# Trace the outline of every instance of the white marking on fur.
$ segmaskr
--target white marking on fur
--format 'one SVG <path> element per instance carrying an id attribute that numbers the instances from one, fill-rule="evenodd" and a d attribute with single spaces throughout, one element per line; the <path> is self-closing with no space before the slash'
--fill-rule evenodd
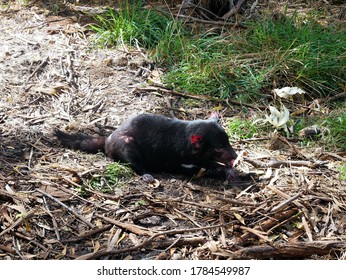
<path id="1" fill-rule="evenodd" d="M 193 168 L 198 166 L 191 164 L 190 164 L 181 164 L 182 167 L 187 168 Z"/>

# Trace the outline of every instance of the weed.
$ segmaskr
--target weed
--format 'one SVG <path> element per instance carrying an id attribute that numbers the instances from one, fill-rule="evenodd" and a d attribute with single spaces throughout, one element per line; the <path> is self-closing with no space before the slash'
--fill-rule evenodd
<path id="1" fill-rule="evenodd" d="M 133 171 L 128 167 L 126 165 L 115 162 L 116 163 L 109 164 L 106 168 L 106 169 L 103 173 L 96 175 L 95 175 L 89 180 L 89 184 L 91 188 L 96 189 L 103 192 L 110 192 L 110 191 L 114 192 L 114 189 L 121 187 L 125 182 L 127 178 L 133 176 Z"/>

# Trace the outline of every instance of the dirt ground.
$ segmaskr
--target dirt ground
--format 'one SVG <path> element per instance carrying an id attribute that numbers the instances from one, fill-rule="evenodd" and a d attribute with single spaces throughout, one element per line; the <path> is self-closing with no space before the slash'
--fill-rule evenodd
<path id="1" fill-rule="evenodd" d="M 111 161 L 101 154 L 91 155 L 61 147 L 53 134 L 55 127 L 65 130 L 106 134 L 132 115 L 145 112 L 155 113 L 187 119 L 207 118 L 211 111 L 221 104 L 214 102 L 186 98 L 158 90 L 153 90 L 147 79 L 157 79 L 160 72 L 141 49 L 100 49 L 93 46 L 89 31 L 81 25 L 79 16 L 54 16 L 40 7 L 34 5 L 0 12 L 0 259 L 174 259 L 323 258 L 327 259 L 346 258 L 346 183 L 339 178 L 338 167 L 345 163 L 345 153 L 326 152 L 322 149 L 300 148 L 297 143 L 286 142 L 281 138 L 275 139 L 281 145 L 274 147 L 265 141 L 253 141 L 231 142 L 239 155 L 237 167 L 239 174 L 254 174 L 254 176 L 241 176 L 235 181 L 227 182 L 204 178 L 194 179 L 166 174 L 157 174 L 160 185 L 147 185 L 136 175 L 122 179 L 120 186 L 109 186 L 106 193 L 90 185 L 91 178 L 101 176 Z M 221 120 L 224 125 L 228 117 L 239 113 L 240 108 L 222 105 Z"/>

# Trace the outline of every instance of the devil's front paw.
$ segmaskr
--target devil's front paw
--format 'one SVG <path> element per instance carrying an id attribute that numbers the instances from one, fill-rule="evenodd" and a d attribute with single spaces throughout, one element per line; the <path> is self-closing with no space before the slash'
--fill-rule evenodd
<path id="1" fill-rule="evenodd" d="M 141 177 L 142 180 L 146 183 L 150 184 L 155 183 L 155 178 L 150 174 L 143 174 Z"/>

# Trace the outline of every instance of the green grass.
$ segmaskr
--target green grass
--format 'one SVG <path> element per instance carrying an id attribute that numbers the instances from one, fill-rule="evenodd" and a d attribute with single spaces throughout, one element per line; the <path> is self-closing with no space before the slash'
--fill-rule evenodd
<path id="1" fill-rule="evenodd" d="M 151 49 L 155 48 L 167 33 L 167 27 L 169 30 L 169 25 L 170 21 L 165 17 L 154 11 L 142 8 L 139 0 L 138 3 L 133 5 L 126 4 L 117 11 L 109 8 L 105 13 L 96 17 L 98 24 L 90 26 L 96 32 L 95 41 L 99 46 L 109 46 L 122 44 L 131 45 L 137 45 L 144 48 Z"/>
<path id="2" fill-rule="evenodd" d="M 322 130 L 321 134 L 309 137 L 305 137 L 303 140 L 302 145 L 308 146 L 315 145 L 323 146 L 327 150 L 346 150 L 346 103 L 338 103 L 336 108 L 335 108 L 328 113 L 319 115 L 302 117 L 304 116 L 297 117 L 293 117 L 292 120 L 294 123 L 293 127 L 295 132 L 294 137 L 302 138 L 299 135 L 299 131 L 307 127 L 315 125 Z"/>
<path id="3" fill-rule="evenodd" d="M 239 32 L 232 30 L 227 35 L 211 34 L 203 35 L 193 34 L 179 22 L 154 10 L 145 9 L 138 5 L 127 5 L 117 11 L 108 9 L 106 13 L 97 17 L 98 24 L 91 26 L 96 33 L 96 43 L 103 46 L 124 44 L 137 45 L 147 48 L 153 59 L 168 69 L 162 81 L 174 88 L 183 91 L 206 94 L 223 98 L 230 97 L 245 101 L 257 101 L 257 95 L 263 91 L 270 92 L 274 82 L 278 87 L 285 86 L 298 86 L 302 88 L 313 97 L 318 97 L 341 92 L 346 83 L 346 32 L 336 26 L 324 27 L 317 23 L 313 17 L 300 19 L 295 15 L 274 20 L 270 18 L 247 23 L 248 27 L 245 31 Z"/>
<path id="4" fill-rule="evenodd" d="M 253 124 L 252 120 L 245 119 L 238 117 L 232 117 L 228 122 L 226 129 L 227 134 L 229 135 L 231 139 L 237 141 L 235 140 L 247 139 L 252 138 L 258 135 L 259 130 L 257 125 Z"/>
<path id="5" fill-rule="evenodd" d="M 340 180 L 346 181 L 346 165 L 343 165 L 339 167 L 340 176 Z"/>
<path id="6" fill-rule="evenodd" d="M 313 22 L 299 23 L 294 16 L 290 19 L 275 22 L 269 20 L 265 20 L 249 24 L 249 28 L 238 36 L 232 35 L 222 38 L 218 36 L 203 38 L 194 38 L 190 40 L 190 44 L 185 47 L 186 54 L 180 62 L 170 66 L 165 81 L 182 90 L 186 90 L 196 93 L 203 93 L 224 97 L 231 96 L 241 98 L 243 94 L 252 97 L 263 90 L 269 92 L 274 81 L 278 86 L 287 86 L 291 85 L 298 86 L 306 90 L 312 96 L 324 96 L 330 93 L 340 92 L 342 87 L 346 82 L 346 32 L 339 30 L 334 27 L 326 28 Z"/>
<path id="7" fill-rule="evenodd" d="M 344 105 L 342 110 L 341 111 L 335 110 L 326 117 L 322 123 L 322 126 L 326 127 L 328 129 L 329 133 L 324 137 L 325 145 L 326 145 L 331 148 L 337 148 L 341 149 L 346 150 L 346 106 Z"/>
<path id="8" fill-rule="evenodd" d="M 134 173 L 133 173 L 132 169 L 125 165 L 117 162 L 110 164 L 106 167 L 105 171 L 100 174 L 95 175 L 90 179 L 88 185 L 92 188 L 104 192 L 114 192 L 115 189 L 122 187 L 128 178 L 132 177 Z"/>

